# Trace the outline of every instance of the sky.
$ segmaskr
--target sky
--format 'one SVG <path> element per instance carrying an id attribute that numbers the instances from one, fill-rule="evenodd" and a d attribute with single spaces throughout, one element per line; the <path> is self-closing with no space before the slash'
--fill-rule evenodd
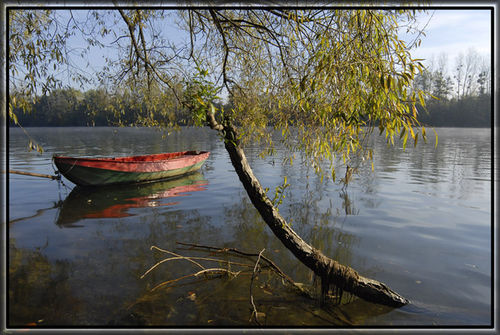
<path id="1" fill-rule="evenodd" d="M 422 36 L 422 41 L 420 46 L 412 51 L 413 58 L 422 58 L 426 60 L 422 63 L 429 65 L 430 61 L 434 56 L 437 59 L 443 52 L 448 57 L 448 74 L 449 74 L 459 53 L 466 54 L 468 50 L 472 48 L 485 58 L 490 59 L 492 51 L 491 38 L 492 33 L 491 20 L 492 13 L 490 9 L 461 9 L 457 8 L 452 10 L 434 9 L 419 14 L 418 26 L 425 29 L 426 36 Z M 99 70 L 104 64 L 104 58 L 106 54 L 109 55 L 110 50 L 98 50 L 97 47 L 93 54 L 89 55 L 90 62 L 79 60 L 75 66 L 92 71 Z M 413 40 L 415 36 L 413 35 L 405 38 L 409 42 Z M 179 34 L 174 32 L 167 34 L 171 37 Z M 74 43 L 83 45 L 83 41 L 74 41 Z M 164 26 L 167 30 L 170 29 L 168 24 Z M 60 11 L 62 16 L 65 11 Z"/>
<path id="2" fill-rule="evenodd" d="M 462 9 L 458 8 L 451 10 L 435 9 L 419 14 L 419 27 L 424 27 L 426 36 L 423 37 L 421 45 L 413 51 L 412 55 L 416 58 L 424 58 L 428 63 L 433 56 L 437 58 L 442 53 L 446 54 L 448 58 L 448 63 L 450 67 L 454 64 L 455 60 L 460 53 L 466 54 L 471 47 L 483 57 L 490 59 L 492 51 L 491 38 L 492 33 L 491 20 L 492 11 L 489 9 Z"/>
<path id="3" fill-rule="evenodd" d="M 449 65 L 454 64 L 456 57 L 461 53 L 466 54 L 468 49 L 472 48 L 482 56 L 491 59 L 492 48 L 491 41 L 492 32 L 491 21 L 491 11 L 483 9 L 479 10 L 465 10 L 461 9 L 451 10 L 431 10 L 420 16 L 419 21 L 419 27 L 425 27 L 426 36 L 422 38 L 421 46 L 413 51 L 412 55 L 417 58 L 423 58 L 429 61 L 434 55 L 436 58 L 442 53 L 447 54 Z"/>

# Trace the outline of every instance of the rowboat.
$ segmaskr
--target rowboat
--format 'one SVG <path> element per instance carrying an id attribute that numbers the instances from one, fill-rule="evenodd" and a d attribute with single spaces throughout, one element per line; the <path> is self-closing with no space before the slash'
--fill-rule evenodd
<path id="1" fill-rule="evenodd" d="M 173 178 L 199 170 L 207 158 L 209 157 L 210 153 L 205 151 L 182 151 L 184 152 L 165 153 L 148 155 L 121 157 L 94 157 L 90 158 L 82 157 L 70 157 L 54 155 L 53 160 L 59 171 L 62 175 L 72 182 L 80 186 L 96 186 L 117 184 L 138 183 Z"/>

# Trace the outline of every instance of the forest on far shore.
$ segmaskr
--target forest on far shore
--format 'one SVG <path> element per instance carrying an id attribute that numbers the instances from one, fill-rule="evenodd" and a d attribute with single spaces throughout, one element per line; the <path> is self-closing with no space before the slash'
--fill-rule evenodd
<path id="1" fill-rule="evenodd" d="M 488 60 L 480 57 L 474 49 L 469 49 L 466 54 L 460 53 L 452 67 L 452 73 L 448 75 L 448 60 L 445 54 L 430 58 L 430 63 L 424 72 L 417 74 L 412 88 L 420 90 L 430 93 L 425 97 L 425 106 L 418 106 L 419 120 L 424 126 L 443 127 L 492 127 L 491 68 Z M 39 96 L 28 108 L 14 110 L 20 125 L 24 127 L 42 126 L 107 126 L 128 125 L 140 120 L 147 107 L 147 103 L 137 103 L 145 99 L 132 92 L 118 92 L 104 88 L 100 88 L 83 91 L 72 88 L 55 89 L 48 95 Z M 165 99 L 165 106 L 177 106 L 161 113 L 161 123 L 171 125 L 192 125 L 194 122 L 188 110 L 178 103 L 173 103 L 174 97 L 164 95 L 159 99 Z M 222 107 L 228 111 L 231 107 L 231 102 Z M 10 120 L 10 126 L 15 124 Z"/>
<path id="2" fill-rule="evenodd" d="M 71 89 L 61 89 L 53 91 L 51 95 L 40 97 L 36 103 L 32 105 L 30 113 L 19 110 L 15 111 L 19 122 L 23 127 L 64 126 L 108 126 L 127 125 L 133 121 L 139 113 L 137 105 L 126 100 L 117 99 L 110 95 L 103 89 L 98 89 L 82 92 Z M 423 125 L 438 127 L 491 127 L 492 112 L 491 99 L 491 93 L 481 93 L 460 98 L 442 99 L 427 98 L 425 107 L 418 106 L 419 120 Z M 179 125 L 192 125 L 193 121 L 187 111 L 182 108 L 169 113 L 168 120 Z"/>
<path id="3" fill-rule="evenodd" d="M 492 113 L 493 115 L 491 92 L 491 68 L 489 59 L 481 57 L 472 47 L 465 54 L 460 52 L 452 66 L 451 74 L 448 74 L 448 59 L 446 54 L 442 53 L 437 58 L 433 56 L 424 72 L 416 76 L 414 87 L 427 92 L 431 95 L 425 99 L 426 105 L 424 109 L 421 105 L 419 111 L 419 120 L 422 124 L 437 127 L 492 127 Z"/>

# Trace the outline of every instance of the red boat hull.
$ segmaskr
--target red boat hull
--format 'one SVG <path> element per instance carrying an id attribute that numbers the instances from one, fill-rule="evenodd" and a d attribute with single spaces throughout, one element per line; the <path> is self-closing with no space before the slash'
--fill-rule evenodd
<path id="1" fill-rule="evenodd" d="M 138 183 L 171 178 L 193 172 L 201 168 L 202 165 L 209 156 L 210 152 L 183 151 L 185 152 L 166 153 L 150 155 L 108 158 L 80 158 L 60 156 L 54 156 L 53 159 L 60 173 L 75 184 L 83 186 L 93 186 L 130 183 Z"/>

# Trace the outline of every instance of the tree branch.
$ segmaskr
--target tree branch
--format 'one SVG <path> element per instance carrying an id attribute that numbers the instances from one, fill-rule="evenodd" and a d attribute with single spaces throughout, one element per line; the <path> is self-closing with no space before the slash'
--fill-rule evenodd
<path id="1" fill-rule="evenodd" d="M 227 71 L 226 67 L 229 54 L 229 47 L 227 42 L 225 33 L 221 25 L 219 20 L 216 15 L 216 12 L 212 9 L 209 10 L 209 11 L 216 27 L 220 34 L 223 40 L 224 49 L 225 53 L 224 54 L 223 67 L 222 72 L 223 70 L 223 80 L 224 84 L 230 95 L 233 95 L 232 89 L 229 86 L 229 81 L 231 81 L 227 76 Z"/>
<path id="2" fill-rule="evenodd" d="M 224 130 L 224 126 L 216 121 L 215 116 L 212 110 L 207 109 L 206 112 L 206 118 L 209 125 L 211 129 L 221 132 Z"/>
<path id="3" fill-rule="evenodd" d="M 254 257 L 260 254 L 244 252 L 234 248 L 221 248 L 210 246 L 181 242 L 175 242 L 178 244 L 198 248 L 228 252 L 232 252 L 244 256 L 250 256 Z M 284 279 L 290 284 L 298 289 L 302 292 L 304 292 L 304 290 L 287 275 L 271 260 L 262 254 L 260 257 Z"/>
<path id="4" fill-rule="evenodd" d="M 163 75 L 159 73 L 156 69 L 150 62 L 147 55 L 147 51 L 143 43 L 144 49 L 144 55 L 141 54 L 140 49 L 137 43 L 134 33 L 135 26 L 125 14 L 121 8 L 117 8 L 120 14 L 127 25 L 134 50 L 138 59 L 141 59 L 145 64 L 146 73 L 148 71 L 148 67 L 156 76 L 160 81 L 167 85 L 174 95 L 177 101 L 181 101 L 177 94 L 177 93 L 172 85 Z M 143 29 L 139 26 L 140 31 Z"/>
<path id="5" fill-rule="evenodd" d="M 257 324 L 260 325 L 260 323 L 258 319 L 259 312 L 258 312 L 254 302 L 252 291 L 253 282 L 257 271 L 259 262 L 261 258 L 262 254 L 265 250 L 266 249 L 262 249 L 258 255 L 258 257 L 254 267 L 250 283 L 250 301 L 253 309 L 252 314 L 250 320 L 254 317 Z"/>
<path id="6" fill-rule="evenodd" d="M 150 72 L 149 68 L 152 68 L 151 64 L 150 64 L 147 50 L 146 46 L 146 42 L 144 36 L 143 30 L 141 24 L 142 19 L 140 10 L 137 10 L 137 14 L 139 22 L 138 26 L 139 28 L 139 35 L 141 39 L 142 43 L 142 46 L 144 54 L 144 62 L 147 75 L 148 79 L 147 84 L 148 82 L 148 87 L 149 89 L 151 83 Z"/>

